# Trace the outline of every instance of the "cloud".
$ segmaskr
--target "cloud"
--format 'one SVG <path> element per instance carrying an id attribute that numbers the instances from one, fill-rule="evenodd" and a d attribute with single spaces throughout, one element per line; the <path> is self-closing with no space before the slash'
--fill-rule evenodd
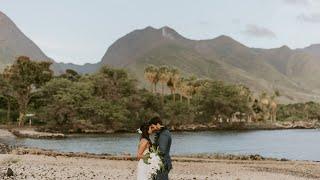
<path id="1" fill-rule="evenodd" d="M 244 29 L 243 33 L 249 36 L 260 38 L 276 38 L 276 34 L 270 30 L 264 27 L 260 27 L 256 25 L 252 25 L 251 23 L 251 25 L 247 25 L 245 31 Z"/>
<path id="2" fill-rule="evenodd" d="M 310 3 L 310 1 L 308 0 L 283 0 L 285 3 L 293 5 L 309 5 Z"/>
<path id="3" fill-rule="evenodd" d="M 309 15 L 303 14 L 302 14 L 298 16 L 297 17 L 298 20 L 303 22 L 312 23 L 320 23 L 320 13 L 314 13 Z"/>
<path id="4" fill-rule="evenodd" d="M 200 21 L 199 24 L 205 26 L 209 25 L 210 24 L 209 21 Z"/>

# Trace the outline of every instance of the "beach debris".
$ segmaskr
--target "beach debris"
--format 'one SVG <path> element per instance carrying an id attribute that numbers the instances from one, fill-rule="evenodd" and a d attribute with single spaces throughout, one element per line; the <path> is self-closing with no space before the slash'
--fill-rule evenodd
<path id="1" fill-rule="evenodd" d="M 14 176 L 14 173 L 12 169 L 10 168 L 8 168 L 6 174 L 8 177 Z"/>

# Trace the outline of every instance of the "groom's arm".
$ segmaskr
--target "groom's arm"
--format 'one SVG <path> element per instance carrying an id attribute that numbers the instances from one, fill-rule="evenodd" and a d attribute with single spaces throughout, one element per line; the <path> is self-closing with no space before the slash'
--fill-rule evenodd
<path id="1" fill-rule="evenodd" d="M 167 134 L 161 134 L 159 138 L 159 151 L 160 149 L 161 153 L 166 154 L 168 153 L 169 144 L 171 141 L 171 137 Z"/>

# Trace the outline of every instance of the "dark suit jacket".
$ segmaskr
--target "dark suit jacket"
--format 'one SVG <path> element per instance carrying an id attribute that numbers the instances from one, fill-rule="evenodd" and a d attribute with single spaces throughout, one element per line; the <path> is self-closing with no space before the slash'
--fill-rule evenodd
<path id="1" fill-rule="evenodd" d="M 172 140 L 170 131 L 166 128 L 162 128 L 159 132 L 156 133 L 155 138 L 155 145 L 159 147 L 159 151 L 160 150 L 163 157 L 164 165 L 166 170 L 169 171 L 172 169 L 172 164 L 171 160 L 170 151 Z"/>

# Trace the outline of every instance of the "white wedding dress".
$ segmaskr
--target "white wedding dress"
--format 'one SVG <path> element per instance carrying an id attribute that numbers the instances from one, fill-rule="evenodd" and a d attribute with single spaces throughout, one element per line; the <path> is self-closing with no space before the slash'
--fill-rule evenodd
<path id="1" fill-rule="evenodd" d="M 144 163 L 143 159 L 140 159 L 138 163 L 137 170 L 137 180 L 150 180 L 150 176 L 148 170 L 148 165 Z M 149 148 L 146 148 L 146 149 L 143 154 L 144 155 L 149 152 Z"/>

